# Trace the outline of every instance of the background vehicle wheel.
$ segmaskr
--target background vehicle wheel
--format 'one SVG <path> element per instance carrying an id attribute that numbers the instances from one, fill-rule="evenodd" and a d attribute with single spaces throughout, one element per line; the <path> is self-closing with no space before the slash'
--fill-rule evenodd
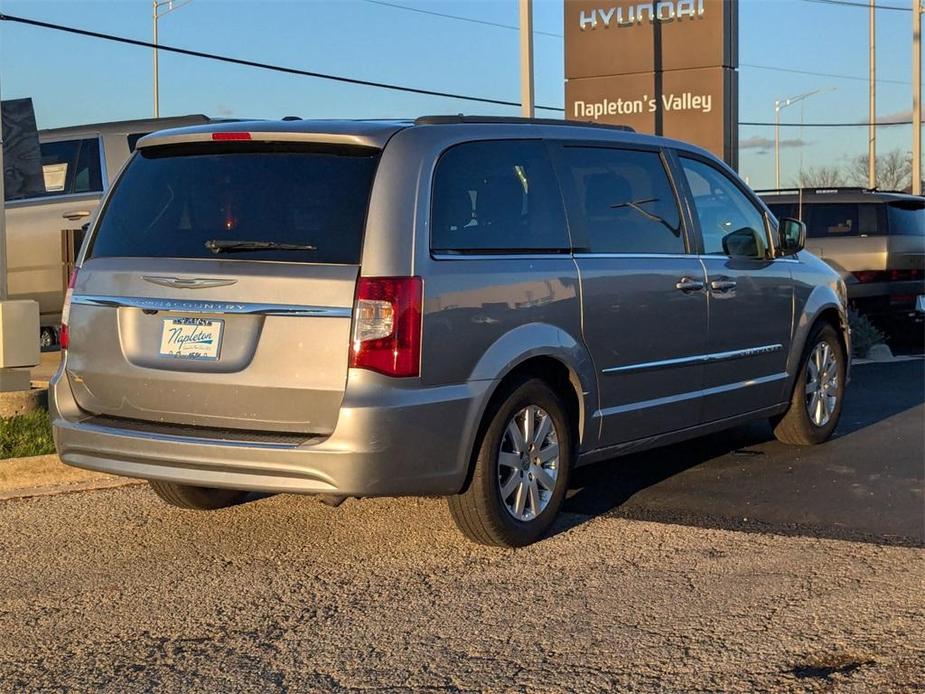
<path id="1" fill-rule="evenodd" d="M 543 380 L 531 379 L 513 387 L 498 405 L 486 414 L 471 482 L 465 491 L 448 499 L 450 512 L 460 530 L 473 541 L 489 545 L 513 547 L 527 545 L 541 538 L 555 519 L 566 491 L 572 462 L 572 435 L 564 405 L 552 389 Z"/>
<path id="2" fill-rule="evenodd" d="M 40 331 L 40 350 L 45 351 L 50 349 L 58 344 L 57 332 L 53 328 L 47 327 L 43 327 Z"/>
<path id="3" fill-rule="evenodd" d="M 202 487 L 152 480 L 148 480 L 150 487 L 163 501 L 180 508 L 194 510 L 214 510 L 235 505 L 241 502 L 248 492 L 226 489 Z"/>
<path id="4" fill-rule="evenodd" d="M 785 443 L 796 445 L 813 445 L 821 443 L 829 439 L 837 426 L 841 413 L 845 390 L 846 356 L 835 330 L 828 323 L 813 329 L 806 346 L 789 408 L 782 416 L 772 421 L 776 438 Z"/>

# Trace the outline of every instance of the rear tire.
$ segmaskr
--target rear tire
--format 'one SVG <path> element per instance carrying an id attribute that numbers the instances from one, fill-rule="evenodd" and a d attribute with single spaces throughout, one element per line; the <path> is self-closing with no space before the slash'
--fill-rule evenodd
<path id="1" fill-rule="evenodd" d="M 471 482 L 462 493 L 448 498 L 449 510 L 460 531 L 470 539 L 481 544 L 506 547 L 517 547 L 530 544 L 541 538 L 553 523 L 566 493 L 573 455 L 573 436 L 563 402 L 543 380 L 529 379 L 512 386 L 498 404 L 487 412 L 481 430 Z"/>
<path id="2" fill-rule="evenodd" d="M 236 490 L 203 487 L 153 480 L 149 480 L 148 483 L 155 494 L 168 504 L 179 508 L 191 510 L 215 510 L 235 505 L 241 502 L 246 497 L 247 492 Z"/>
<path id="3" fill-rule="evenodd" d="M 846 355 L 835 329 L 829 324 L 825 323 L 814 328 L 807 342 L 788 410 L 781 416 L 772 420 L 774 435 L 780 441 L 787 444 L 804 446 L 821 444 L 831 437 L 839 421 L 845 392 Z"/>

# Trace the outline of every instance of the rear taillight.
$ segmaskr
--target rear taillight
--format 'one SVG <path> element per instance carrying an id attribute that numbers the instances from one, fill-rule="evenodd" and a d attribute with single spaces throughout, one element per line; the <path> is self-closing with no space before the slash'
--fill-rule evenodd
<path id="1" fill-rule="evenodd" d="M 68 327 L 70 306 L 72 301 L 73 289 L 76 283 L 78 270 L 74 269 L 71 274 L 68 283 L 61 315 L 61 323 L 59 335 L 59 342 L 61 350 L 67 350 L 69 346 L 69 334 Z"/>
<path id="2" fill-rule="evenodd" d="M 367 369 L 395 377 L 418 376 L 420 369 L 422 298 L 422 281 L 420 277 L 359 278 L 357 287 L 350 358 L 350 367 Z"/>
<path id="3" fill-rule="evenodd" d="M 852 273 L 859 283 L 868 283 L 878 281 L 880 273 L 876 271 L 857 271 Z"/>

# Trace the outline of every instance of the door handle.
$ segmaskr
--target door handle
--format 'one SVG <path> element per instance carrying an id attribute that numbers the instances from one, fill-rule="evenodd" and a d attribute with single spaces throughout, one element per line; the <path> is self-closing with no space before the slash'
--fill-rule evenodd
<path id="1" fill-rule="evenodd" d="M 677 289 L 683 292 L 701 291 L 704 287 L 704 282 L 688 277 L 682 277 L 676 284 L 676 289 Z"/>
<path id="2" fill-rule="evenodd" d="M 731 291 L 735 289 L 737 285 L 736 281 L 728 280 L 713 280 L 710 284 L 711 289 L 716 292 L 723 293 Z"/>
<path id="3" fill-rule="evenodd" d="M 69 220 L 74 221 L 82 219 L 91 216 L 91 211 L 74 211 L 72 212 L 67 212 L 62 215 L 63 218 Z"/>

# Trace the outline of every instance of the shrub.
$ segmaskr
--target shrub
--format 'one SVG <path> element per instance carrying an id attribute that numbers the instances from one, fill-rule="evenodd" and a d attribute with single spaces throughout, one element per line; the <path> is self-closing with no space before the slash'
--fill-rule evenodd
<path id="1" fill-rule="evenodd" d="M 853 355 L 857 358 L 864 358 L 875 345 L 882 344 L 885 338 L 884 334 L 863 314 L 852 308 L 849 308 L 849 324 L 851 331 L 851 339 Z"/>

